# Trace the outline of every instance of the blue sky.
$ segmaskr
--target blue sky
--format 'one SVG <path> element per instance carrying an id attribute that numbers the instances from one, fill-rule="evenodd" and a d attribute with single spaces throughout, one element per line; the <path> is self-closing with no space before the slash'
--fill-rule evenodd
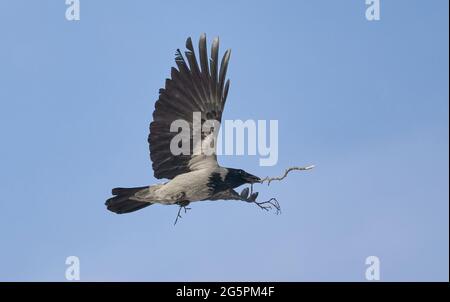
<path id="1" fill-rule="evenodd" d="M 65 281 L 65 257 L 73 255 L 80 257 L 82 281 L 364 281 L 366 256 L 377 255 L 381 262 L 381 281 L 449 281 L 449 174 L 448 1 L 381 1 L 381 21 L 369 23 L 365 18 L 365 1 L 189 1 L 81 1 L 81 21 L 65 21 L 65 0 L 19 1 L 0 1 L 0 136 L 2 140 L 0 152 L 0 281 Z M 155 184 L 148 153 L 147 134 L 154 103 L 174 61 L 175 48 L 182 48 L 188 35 L 196 41 L 203 31 L 209 40 L 220 35 L 222 51 L 227 47 L 233 50 L 229 68 L 230 88 L 224 119 L 279 119 L 279 161 L 275 167 L 259 167 L 257 156 L 221 156 L 221 165 L 241 168 L 260 176 L 277 175 L 290 165 L 317 164 L 315 171 L 291 174 L 285 181 L 257 188 L 262 198 L 277 197 L 284 213 L 277 216 L 241 202 L 205 202 L 194 204 L 191 211 L 174 227 L 176 207 L 156 205 L 126 216 L 109 213 L 103 204 L 113 187 Z"/>

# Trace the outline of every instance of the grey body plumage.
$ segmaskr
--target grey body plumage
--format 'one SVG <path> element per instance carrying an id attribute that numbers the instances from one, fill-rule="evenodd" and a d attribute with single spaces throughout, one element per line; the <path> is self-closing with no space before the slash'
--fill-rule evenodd
<path id="1" fill-rule="evenodd" d="M 173 155 L 170 149 L 170 142 L 177 133 L 170 131 L 170 126 L 173 121 L 181 119 L 187 121 L 193 130 L 193 112 L 200 112 L 202 121 L 214 119 L 220 122 L 229 90 L 230 82 L 226 77 L 231 51 L 227 50 L 223 56 L 219 68 L 219 41 L 217 37 L 212 41 L 211 54 L 209 60 L 206 43 L 206 36 L 202 34 L 199 41 L 199 65 L 190 37 L 186 42 L 185 59 L 180 50 L 177 50 L 175 60 L 177 68 L 171 68 L 171 79 L 166 79 L 165 88 L 160 89 L 158 101 L 156 101 L 148 139 L 151 159 L 155 177 L 169 179 L 166 183 L 142 187 L 130 188 L 116 188 L 112 190 L 113 197 L 106 201 L 107 209 L 118 214 L 133 212 L 155 203 L 164 204 L 177 204 L 184 207 L 191 202 L 206 200 L 248 200 L 248 196 L 243 196 L 234 191 L 235 188 L 247 183 L 252 184 L 261 180 L 257 177 L 239 169 L 226 168 L 219 166 L 215 153 L 209 155 L 195 152 L 203 146 L 194 145 L 193 132 L 190 138 L 190 155 Z M 199 144 L 210 143 L 212 137 L 217 135 L 218 129 L 214 131 L 200 133 L 203 141 Z"/>

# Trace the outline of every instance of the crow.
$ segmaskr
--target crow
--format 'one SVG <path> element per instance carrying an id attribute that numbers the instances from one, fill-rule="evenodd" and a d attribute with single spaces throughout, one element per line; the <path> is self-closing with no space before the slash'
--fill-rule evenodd
<path id="1" fill-rule="evenodd" d="M 153 204 L 179 205 L 177 219 L 179 218 L 181 209 L 188 210 L 186 206 L 195 201 L 212 200 L 241 200 L 255 203 L 261 208 L 267 210 L 271 205 L 277 207 L 272 201 L 256 203 L 257 192 L 249 192 L 248 187 L 239 194 L 234 189 L 244 184 L 252 184 L 261 182 L 260 178 L 241 169 L 228 168 L 222 167 L 218 164 L 215 152 L 208 154 L 198 151 L 212 144 L 215 151 L 215 144 L 231 80 L 225 80 L 231 51 L 227 50 L 224 54 L 219 68 L 218 60 L 219 46 L 219 39 L 215 38 L 212 43 L 211 50 L 211 56 L 208 60 L 206 35 L 202 34 L 199 40 L 199 65 L 190 36 L 186 41 L 185 59 L 180 50 L 176 50 L 175 61 L 177 68 L 171 67 L 171 79 L 166 79 L 165 87 L 159 91 L 159 97 L 155 104 L 153 115 L 153 120 L 150 124 L 148 140 L 151 161 L 155 179 L 169 179 L 167 183 L 131 188 L 115 188 L 111 190 L 114 197 L 108 199 L 105 204 L 108 210 L 118 214 L 133 212 Z M 189 147 L 188 154 L 181 154 L 175 155 L 171 150 L 171 143 L 178 133 L 170 131 L 172 123 L 177 120 L 185 120 L 191 129 L 189 136 L 186 141 Z M 208 130 L 202 129 L 197 134 L 193 126 L 195 119 L 196 112 L 202 124 L 207 120 L 214 120 L 219 122 L 217 129 L 213 127 Z M 194 139 L 196 134 L 202 138 L 196 143 Z"/>

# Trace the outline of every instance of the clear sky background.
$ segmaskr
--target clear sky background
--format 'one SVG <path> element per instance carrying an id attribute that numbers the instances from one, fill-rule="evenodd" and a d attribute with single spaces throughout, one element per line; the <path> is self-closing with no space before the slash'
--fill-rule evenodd
<path id="1" fill-rule="evenodd" d="M 381 21 L 369 23 L 365 18 L 365 1 L 137 1 L 81 0 L 81 21 L 65 21 L 65 0 L 20 1 L 6 0 L 0 1 L 0 140 L 0 280 L 65 281 L 65 257 L 75 255 L 81 259 L 81 281 L 252 281 L 365 281 L 366 256 L 380 257 L 382 281 L 449 281 L 449 85 L 448 0 L 381 1 Z M 279 119 L 279 161 L 275 167 L 259 167 L 257 156 L 222 156 L 219 160 L 223 166 L 240 167 L 259 176 L 277 175 L 290 165 L 317 164 L 316 170 L 291 174 L 285 181 L 257 187 L 261 200 L 276 196 L 282 205 L 282 215 L 263 212 L 254 205 L 231 201 L 203 202 L 192 205 L 192 210 L 174 227 L 176 206 L 153 206 L 129 215 L 115 215 L 104 208 L 112 187 L 155 184 L 146 142 L 154 103 L 174 61 L 175 48 L 183 48 L 186 37 L 192 36 L 196 45 L 201 32 L 207 33 L 208 43 L 219 34 L 222 49 L 233 49 L 228 73 L 231 83 L 224 119 Z"/>

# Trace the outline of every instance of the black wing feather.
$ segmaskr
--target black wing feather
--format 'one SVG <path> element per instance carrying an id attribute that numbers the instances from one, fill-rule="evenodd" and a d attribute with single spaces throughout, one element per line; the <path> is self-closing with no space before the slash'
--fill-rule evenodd
<path id="1" fill-rule="evenodd" d="M 184 155 L 174 156 L 170 150 L 170 142 L 177 133 L 170 132 L 170 126 L 173 121 L 180 119 L 187 121 L 192 126 L 193 112 L 201 112 L 202 121 L 209 119 L 221 120 L 225 102 L 228 94 L 229 81 L 225 81 L 231 51 L 226 51 L 222 59 L 220 71 L 218 65 L 219 39 L 215 38 L 212 43 L 211 54 L 208 67 L 208 55 L 206 43 L 206 35 L 202 34 L 199 41 L 199 65 L 190 36 L 186 41 L 186 60 L 178 48 L 174 57 L 177 68 L 171 68 L 171 78 L 166 80 L 165 87 L 161 89 L 153 114 L 153 121 L 150 125 L 150 133 L 148 139 L 151 159 L 155 177 L 171 179 L 180 174 L 189 172 L 202 166 L 203 161 L 208 164 L 213 164 L 217 165 L 216 156 L 197 155 Z M 191 153 L 193 140 L 191 131 Z"/>

